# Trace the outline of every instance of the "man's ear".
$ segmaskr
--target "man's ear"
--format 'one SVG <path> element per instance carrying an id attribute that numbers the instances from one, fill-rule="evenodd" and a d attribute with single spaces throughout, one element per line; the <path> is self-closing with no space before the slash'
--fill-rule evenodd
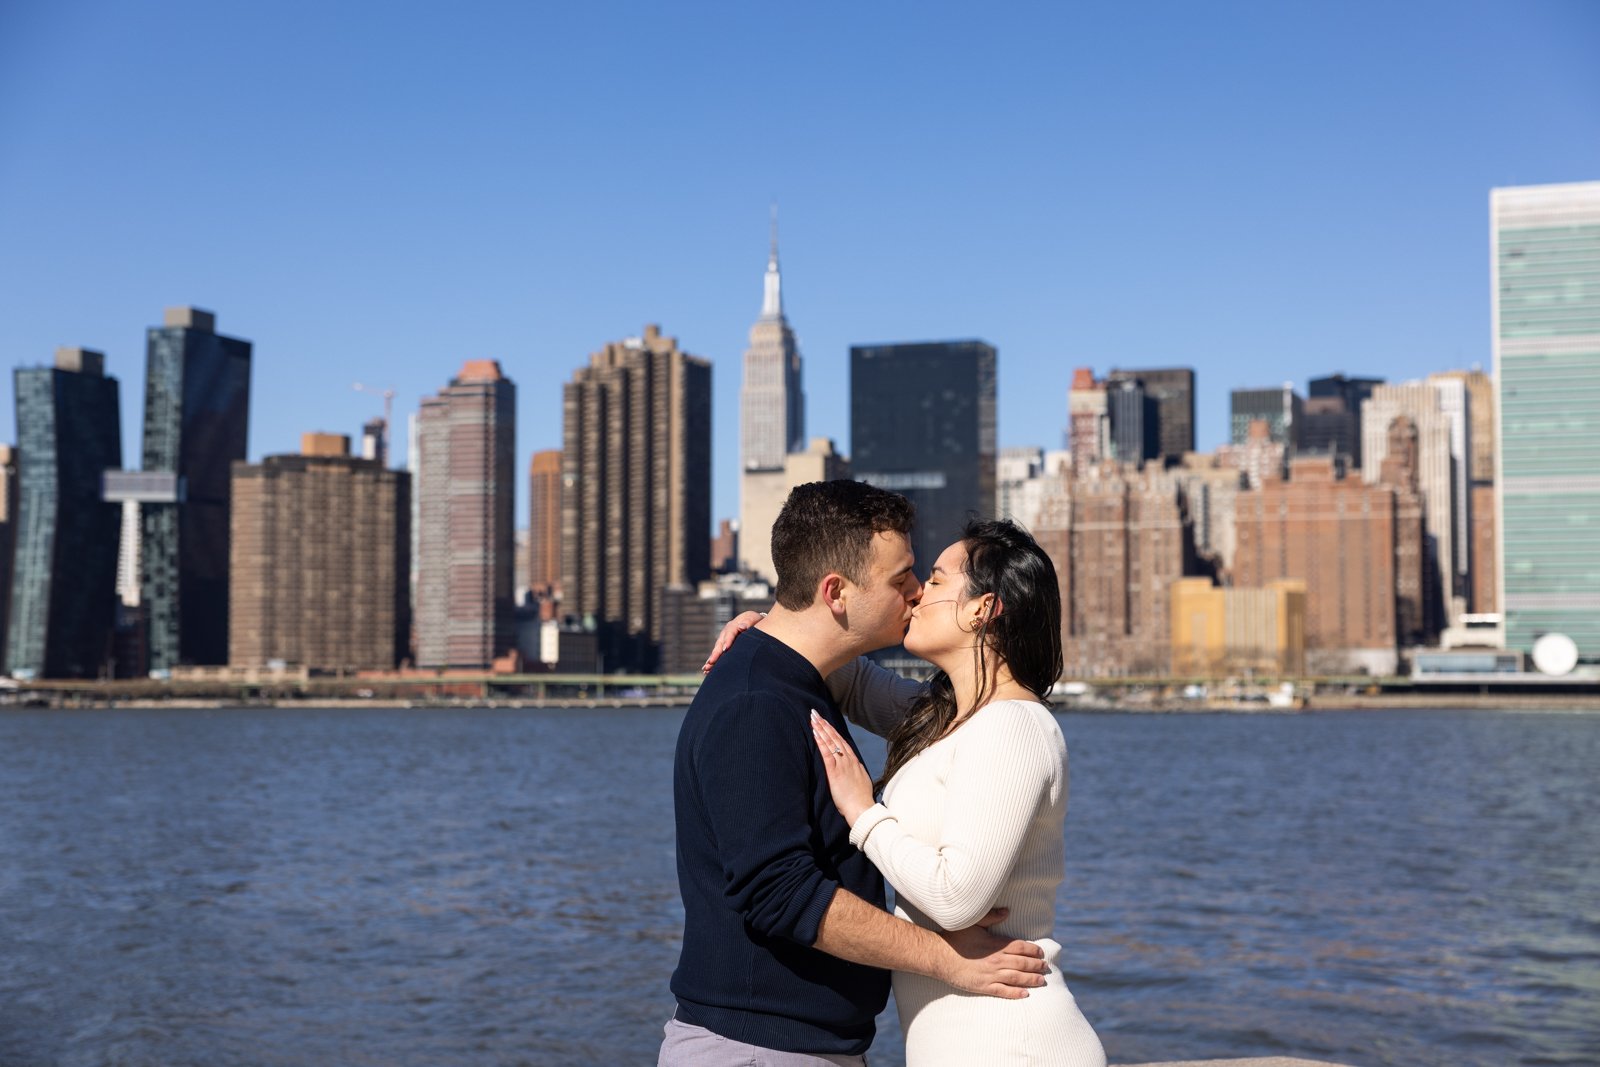
<path id="1" fill-rule="evenodd" d="M 836 617 L 842 616 L 845 612 L 845 606 L 842 597 L 846 580 L 837 573 L 830 572 L 823 577 L 819 583 L 816 595 L 821 602 L 825 603 Z"/>

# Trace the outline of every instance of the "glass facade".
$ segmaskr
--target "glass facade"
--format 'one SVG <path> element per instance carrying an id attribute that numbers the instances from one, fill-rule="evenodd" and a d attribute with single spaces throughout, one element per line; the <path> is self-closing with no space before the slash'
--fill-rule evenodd
<path id="1" fill-rule="evenodd" d="M 860 480 L 905 494 L 918 508 L 912 543 L 918 574 L 924 577 L 941 551 L 957 538 L 969 516 L 994 517 L 997 446 L 996 417 L 996 348 L 980 341 L 851 347 L 851 462 Z"/>
<path id="2" fill-rule="evenodd" d="M 1107 382 L 1107 392 L 1112 458 L 1136 469 L 1146 461 L 1157 457 L 1161 452 L 1159 429 L 1159 408 L 1157 400 L 1149 394 L 1141 380 L 1125 377 Z"/>
<path id="3" fill-rule="evenodd" d="M 1502 604 L 1505 616 L 1507 648 L 1527 652 L 1542 633 L 1560 632 L 1574 639 L 1583 662 L 1600 663 L 1600 182 L 1498 189 L 1492 193 L 1492 253 L 1498 418 Z"/>
<path id="4" fill-rule="evenodd" d="M 228 662 L 229 489 L 232 463 L 246 459 L 251 343 L 195 326 L 166 326 L 148 330 L 142 469 L 177 474 L 181 488 L 179 503 L 146 505 L 142 510 L 141 597 L 148 614 L 149 667 L 157 669 Z"/>
<path id="5" fill-rule="evenodd" d="M 1195 450 L 1195 372 L 1189 368 L 1157 368 L 1153 369 L 1113 369 L 1106 380 L 1110 383 L 1133 378 L 1141 383 L 1147 397 L 1152 398 L 1156 405 L 1157 440 L 1154 453 L 1176 458 Z"/>
<path id="6" fill-rule="evenodd" d="M 1259 420 L 1267 423 L 1271 441 L 1285 445 L 1292 450 L 1301 445 L 1300 432 L 1303 421 L 1303 400 L 1288 384 L 1279 388 L 1234 390 L 1231 394 L 1230 441 L 1235 445 L 1242 445 L 1248 442 L 1250 422 Z"/>
<path id="7" fill-rule="evenodd" d="M 115 575 L 121 509 L 101 498 L 104 471 L 121 466 L 120 419 L 117 381 L 95 372 L 39 367 L 15 371 L 19 490 L 13 592 L 7 639 L 7 670 L 18 677 L 63 678 L 98 676 L 108 663 L 115 605 Z"/>

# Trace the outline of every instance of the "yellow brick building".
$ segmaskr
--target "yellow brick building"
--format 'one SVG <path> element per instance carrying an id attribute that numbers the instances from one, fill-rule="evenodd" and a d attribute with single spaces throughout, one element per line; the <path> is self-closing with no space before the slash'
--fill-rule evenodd
<path id="1" fill-rule="evenodd" d="M 1256 590 L 1214 587 L 1207 578 L 1183 578 L 1171 583 L 1170 592 L 1172 673 L 1179 677 L 1229 677 L 1245 675 L 1291 677 L 1304 674 L 1306 583 L 1298 579 L 1275 580 Z"/>

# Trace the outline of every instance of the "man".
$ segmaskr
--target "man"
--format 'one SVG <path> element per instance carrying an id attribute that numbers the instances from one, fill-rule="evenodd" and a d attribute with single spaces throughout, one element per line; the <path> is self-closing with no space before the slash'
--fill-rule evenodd
<path id="1" fill-rule="evenodd" d="M 1006 941 L 980 927 L 941 936 L 897 919 L 884 910 L 883 878 L 848 841 L 849 828 L 834 808 L 807 717 L 814 708 L 854 747 L 854 742 L 822 679 L 863 653 L 900 643 L 921 591 L 908 538 L 915 512 L 906 498 L 862 483 L 837 481 L 802 485 L 791 493 L 771 532 L 777 603 L 765 619 L 724 651 L 687 712 L 677 744 L 674 781 L 678 868 L 685 913 L 684 947 L 670 985 L 679 1003 L 661 1049 L 661 1067 L 861 1065 L 889 991 L 888 969 L 918 972 L 971 992 L 1016 998 L 1043 982 L 1042 950 L 1028 941 Z"/>

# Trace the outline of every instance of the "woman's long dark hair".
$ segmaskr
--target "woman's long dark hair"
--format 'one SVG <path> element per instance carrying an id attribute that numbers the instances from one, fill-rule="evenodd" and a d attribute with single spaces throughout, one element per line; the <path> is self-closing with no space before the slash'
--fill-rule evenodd
<path id="1" fill-rule="evenodd" d="M 987 614 L 975 636 L 974 663 L 980 691 L 974 695 L 974 707 L 980 707 L 994 691 L 987 668 L 991 652 L 1010 670 L 1012 677 L 1043 702 L 1063 671 L 1060 589 L 1051 560 L 1026 531 L 1009 520 L 969 521 L 961 538 L 967 552 L 965 597 L 969 599 L 993 593 L 997 606 Z M 886 767 L 877 784 L 880 789 L 908 761 L 948 732 L 957 716 L 958 701 L 950 677 L 940 669 L 900 724 L 889 735 Z"/>

